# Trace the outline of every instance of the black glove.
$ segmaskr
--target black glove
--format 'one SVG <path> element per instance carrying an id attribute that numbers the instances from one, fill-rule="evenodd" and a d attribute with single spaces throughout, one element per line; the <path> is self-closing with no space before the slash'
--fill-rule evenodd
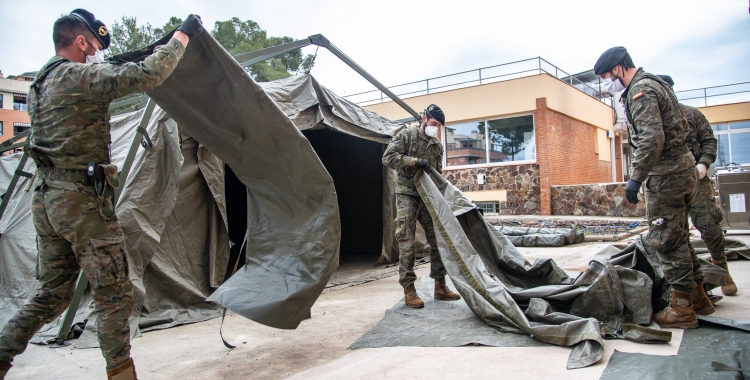
<path id="1" fill-rule="evenodd" d="M 199 35 L 203 32 L 203 27 L 201 18 L 198 15 L 190 14 L 177 29 L 177 31 L 180 31 L 186 34 L 191 39 Z"/>
<path id="2" fill-rule="evenodd" d="M 632 204 L 637 204 L 639 201 L 637 196 L 640 189 L 642 183 L 636 180 L 630 179 L 627 184 L 625 190 L 627 200 Z"/>
<path id="3" fill-rule="evenodd" d="M 415 166 L 425 171 L 429 172 L 430 170 L 430 162 L 423 158 L 419 158 L 416 163 Z"/>

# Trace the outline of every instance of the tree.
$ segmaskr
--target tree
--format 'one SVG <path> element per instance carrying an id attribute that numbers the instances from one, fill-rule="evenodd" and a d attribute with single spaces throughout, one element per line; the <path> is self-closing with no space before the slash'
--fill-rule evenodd
<path id="1" fill-rule="evenodd" d="M 211 34 L 230 54 L 235 55 L 294 41 L 292 37 L 268 37 L 266 31 L 260 28 L 258 24 L 252 20 L 242 21 L 238 17 L 225 21 L 217 21 Z M 270 81 L 288 77 L 295 73 L 304 72 L 308 74 L 314 64 L 314 56 L 310 54 L 303 57 L 301 50 L 297 49 L 272 59 L 251 65 L 248 70 L 255 80 L 259 82 Z"/>
<path id="2" fill-rule="evenodd" d="M 267 32 L 252 20 L 242 21 L 236 16 L 229 20 L 216 22 L 211 34 L 230 54 L 235 55 L 294 41 L 291 37 L 286 36 L 280 37 L 267 36 Z M 110 28 L 112 35 L 110 48 L 105 53 L 107 57 L 142 48 L 155 42 L 179 26 L 183 20 L 173 16 L 160 28 L 154 28 L 148 23 L 139 26 L 136 17 L 128 16 L 123 16 L 119 22 L 115 21 Z M 314 57 L 311 53 L 303 57 L 301 50 L 299 49 L 271 59 L 251 65 L 247 70 L 256 81 L 261 82 L 270 81 L 288 77 L 296 73 L 309 73 L 314 64 Z"/>
<path id="3" fill-rule="evenodd" d="M 136 16 L 123 16 L 120 22 L 114 21 L 111 27 L 111 41 L 109 49 L 105 51 L 105 55 L 111 56 L 142 48 L 155 42 L 162 37 L 176 28 L 182 23 L 182 19 L 172 16 L 166 24 L 160 28 L 153 28 L 148 22 L 144 25 L 138 25 Z"/>

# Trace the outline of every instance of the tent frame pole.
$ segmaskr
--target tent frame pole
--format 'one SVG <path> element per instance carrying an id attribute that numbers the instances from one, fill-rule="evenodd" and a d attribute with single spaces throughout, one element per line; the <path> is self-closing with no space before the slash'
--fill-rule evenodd
<path id="1" fill-rule="evenodd" d="M 117 205 L 121 192 L 125 185 L 139 146 L 142 145 L 147 149 L 151 148 L 150 141 L 145 128 L 150 120 L 155 107 L 155 102 L 149 98 L 145 109 L 139 124 L 136 129 L 136 133 L 122 169 L 119 174 L 121 185 L 115 191 L 114 204 Z M 65 346 L 70 344 L 66 340 L 71 330 L 74 318 L 78 310 L 79 305 L 89 281 L 81 269 L 80 270 L 73 298 L 65 313 L 63 320 L 55 340 L 58 346 Z"/>

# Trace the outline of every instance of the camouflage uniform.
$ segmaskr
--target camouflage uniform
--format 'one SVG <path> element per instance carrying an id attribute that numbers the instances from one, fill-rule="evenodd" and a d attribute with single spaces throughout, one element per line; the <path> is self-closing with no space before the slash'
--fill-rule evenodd
<path id="1" fill-rule="evenodd" d="M 382 161 L 384 165 L 397 171 L 396 198 L 397 211 L 396 224 L 396 239 L 398 240 L 400 253 L 399 282 L 405 289 L 416 281 L 414 269 L 416 248 L 415 243 L 416 222 L 419 221 L 424 230 L 431 249 L 430 255 L 431 267 L 430 278 L 439 279 L 446 277 L 446 271 L 438 252 L 434 229 L 431 217 L 417 191 L 414 178 L 418 171 L 422 169 L 415 166 L 418 159 L 427 159 L 431 166 L 442 173 L 442 164 L 443 150 L 441 142 L 436 138 L 426 136 L 419 131 L 419 126 L 413 126 L 405 129 L 393 137 L 384 154 Z"/>
<path id="2" fill-rule="evenodd" d="M 39 289 L 33 298 L 20 308 L 4 327 L 0 335 L 0 362 L 9 362 L 25 350 L 28 342 L 44 323 L 55 320 L 71 302 L 78 272 L 82 269 L 90 284 L 96 308 L 98 340 L 109 371 L 124 363 L 130 358 L 130 332 L 128 321 L 133 309 L 133 296 L 122 231 L 115 214 L 108 221 L 100 215 L 102 198 L 96 195 L 94 187 L 83 184 L 87 163 L 110 164 L 109 104 L 117 97 L 148 90 L 161 84 L 173 71 L 185 51 L 180 41 L 173 39 L 166 45 L 157 47 L 152 55 L 139 63 L 111 64 L 76 64 L 56 55 L 40 71 L 32 85 L 28 100 L 31 125 L 30 145 L 27 152 L 36 161 L 43 184 L 35 190 L 32 203 L 32 215 L 37 233 Z"/>
<path id="3" fill-rule="evenodd" d="M 656 250 L 661 261 L 666 280 L 675 290 L 690 293 L 703 278 L 699 262 L 689 242 L 688 212 L 695 198 L 698 175 L 693 157 L 686 145 L 689 126 L 673 93 L 662 80 L 655 76 L 638 69 L 630 84 L 622 96 L 629 121 L 629 138 L 633 151 L 631 179 L 644 183 L 649 230 L 648 239 L 650 246 Z"/>
<path id="4" fill-rule="evenodd" d="M 720 224 L 723 218 L 722 212 L 714 200 L 709 177 L 705 177 L 699 181 L 695 200 L 689 212 L 693 225 L 700 231 L 702 239 L 705 243 L 713 259 L 718 262 L 722 262 L 726 258 L 725 251 L 725 242 L 723 232 Z M 693 156 L 696 164 L 703 163 L 708 169 L 716 160 L 717 140 L 714 136 L 713 131 L 707 119 L 698 109 L 686 105 L 680 104 L 681 109 L 687 118 L 690 128 L 687 140 L 687 145 Z"/>

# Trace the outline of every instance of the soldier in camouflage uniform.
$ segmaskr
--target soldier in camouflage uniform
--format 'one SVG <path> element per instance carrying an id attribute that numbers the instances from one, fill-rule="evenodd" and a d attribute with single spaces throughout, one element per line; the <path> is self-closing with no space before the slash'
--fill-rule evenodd
<path id="1" fill-rule="evenodd" d="M 642 183 L 645 182 L 646 205 L 649 224 L 648 244 L 658 253 L 666 281 L 671 285 L 670 306 L 653 317 L 661 327 L 694 328 L 698 326 L 696 314 L 711 314 L 714 309 L 703 288 L 703 277 L 698 259 L 689 244 L 688 212 L 695 198 L 698 176 L 693 157 L 686 144 L 689 127 L 675 96 L 666 83 L 656 76 L 635 67 L 626 49 L 622 47 L 614 47 L 602 54 L 594 67 L 595 74 L 600 76 L 605 82 L 610 81 L 616 92 L 619 86 L 625 89 L 621 96 L 629 122 L 629 140 L 633 150 L 631 178 L 626 187 L 626 196 L 629 202 L 638 203 L 637 195 Z"/>
<path id="2" fill-rule="evenodd" d="M 709 251 L 713 263 L 728 271 L 724 235 L 720 224 L 723 218 L 722 212 L 714 200 L 713 192 L 710 183 L 710 179 L 706 176 L 707 170 L 716 160 L 717 140 L 714 136 L 713 131 L 707 119 L 697 108 L 680 104 L 681 109 L 688 120 L 689 130 L 687 141 L 688 148 L 693 156 L 699 173 L 699 181 L 695 200 L 689 212 L 693 225 L 700 231 L 701 237 Z M 728 275 L 725 283 L 721 288 L 724 295 L 731 296 L 737 294 L 737 287 L 730 275 Z M 657 75 L 673 90 L 674 80 L 667 75 Z"/>
<path id="3" fill-rule="evenodd" d="M 396 228 L 396 237 L 400 249 L 399 281 L 404 289 L 406 306 L 420 308 L 424 306 L 423 300 L 418 296 L 414 284 L 416 277 L 414 270 L 416 248 L 415 243 L 416 222 L 419 221 L 425 232 L 430 248 L 431 276 L 435 281 L 434 298 L 442 300 L 457 300 L 461 297 L 445 285 L 446 272 L 439 254 L 431 217 L 415 186 L 414 179 L 419 170 L 430 170 L 434 168 L 442 174 L 443 147 L 437 136 L 437 132 L 445 121 L 444 113 L 439 107 L 433 104 L 426 109 L 422 117 L 422 125 L 408 127 L 393 137 L 384 154 L 382 161 L 384 165 L 397 171 L 396 200 L 397 209 Z"/>
<path id="4" fill-rule="evenodd" d="M 31 131 L 27 152 L 36 162 L 42 185 L 36 188 L 31 205 L 33 221 L 37 232 L 39 288 L 35 296 L 19 309 L 0 332 L 0 379 L 4 377 L 14 357 L 24 351 L 30 339 L 43 325 L 56 319 L 71 302 L 78 272 L 82 269 L 90 284 L 97 315 L 98 340 L 107 365 L 108 378 L 134 379 L 136 375 L 130 353 L 130 332 L 128 321 L 133 309 L 133 296 L 122 230 L 115 214 L 112 193 L 119 185 L 116 166 L 111 165 L 109 147 L 110 143 L 109 106 L 113 99 L 134 93 L 149 90 L 161 84 L 173 71 L 183 54 L 189 39 L 198 35 L 202 30 L 200 19 L 191 14 L 166 45 L 156 47 L 153 54 L 139 63 L 112 64 L 103 62 L 102 49 L 109 47 L 110 37 L 107 27 L 86 10 L 78 9 L 56 20 L 53 30 L 56 54 L 38 73 L 28 97 Z"/>

